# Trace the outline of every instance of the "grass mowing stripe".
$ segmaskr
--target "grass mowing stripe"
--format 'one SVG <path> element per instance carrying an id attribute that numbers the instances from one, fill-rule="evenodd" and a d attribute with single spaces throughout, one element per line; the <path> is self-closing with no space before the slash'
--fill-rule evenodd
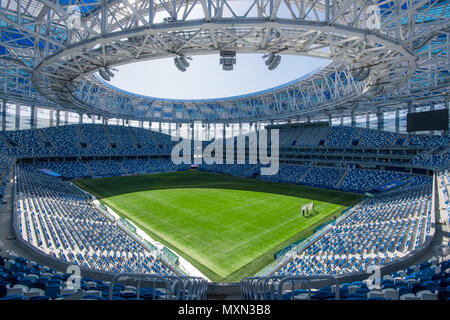
<path id="1" fill-rule="evenodd" d="M 213 281 L 224 282 L 237 281 L 244 276 L 251 276 L 273 260 L 273 253 L 292 242 L 307 236 L 317 227 L 331 217 L 337 210 L 341 210 L 358 201 L 362 196 L 353 194 L 283 183 L 277 183 L 188 170 L 183 172 L 148 175 L 81 180 L 75 183 L 94 194 L 100 201 L 109 206 L 120 215 L 129 219 L 158 241 L 179 253 Z M 300 206 L 313 200 L 317 213 L 308 218 L 300 216 Z"/>

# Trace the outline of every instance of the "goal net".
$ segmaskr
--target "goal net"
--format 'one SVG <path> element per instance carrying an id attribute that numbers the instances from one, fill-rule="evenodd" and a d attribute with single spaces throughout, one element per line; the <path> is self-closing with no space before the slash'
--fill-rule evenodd
<path id="1" fill-rule="evenodd" d="M 309 213 L 310 212 L 314 211 L 314 203 L 312 202 L 310 202 L 306 204 L 301 206 L 301 213 L 303 217 L 304 215 Z"/>

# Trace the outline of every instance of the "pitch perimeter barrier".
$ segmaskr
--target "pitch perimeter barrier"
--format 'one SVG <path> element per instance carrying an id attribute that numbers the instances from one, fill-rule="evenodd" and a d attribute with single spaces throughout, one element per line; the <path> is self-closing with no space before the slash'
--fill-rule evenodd
<path id="1" fill-rule="evenodd" d="M 165 246 L 162 250 L 162 255 L 173 264 L 178 264 L 179 257 L 169 249 L 166 247 Z"/>

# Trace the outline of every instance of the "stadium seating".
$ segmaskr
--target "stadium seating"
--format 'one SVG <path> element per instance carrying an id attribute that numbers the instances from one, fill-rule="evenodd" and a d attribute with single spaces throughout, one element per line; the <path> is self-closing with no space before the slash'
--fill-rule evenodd
<path id="1" fill-rule="evenodd" d="M 443 257 L 433 257 L 424 262 L 409 267 L 383 276 L 379 279 L 368 279 L 361 281 L 346 282 L 339 285 L 337 290 L 336 285 L 313 287 L 304 289 L 290 290 L 290 285 L 285 288 L 281 285 L 287 283 L 291 284 L 299 283 L 299 280 L 291 280 L 294 278 L 280 277 L 262 278 L 258 279 L 246 278 L 240 281 L 244 300 L 268 300 L 272 299 L 293 300 L 336 300 L 338 290 L 340 300 L 450 300 L 450 260 L 448 254 Z M 272 286 L 262 286 L 261 283 L 267 283 L 272 280 Z M 290 279 L 289 282 L 283 281 L 283 279 Z"/>
<path id="2" fill-rule="evenodd" d="M 90 156 L 123 155 L 168 155 L 174 142 L 171 142 L 170 136 L 160 133 L 151 131 L 147 129 L 121 126 L 109 126 L 98 124 L 78 124 L 38 129 L 21 130 L 4 132 L 0 132 L 0 150 L 6 154 L 17 158 L 30 157 L 69 156 Z"/>
<path id="3" fill-rule="evenodd" d="M 335 275 L 361 272 L 374 264 L 380 266 L 399 259 L 419 248 L 430 236 L 432 231 L 431 221 L 432 217 L 431 208 L 431 183 L 417 187 L 412 187 L 398 191 L 394 190 L 380 195 L 368 201 L 330 231 L 303 251 L 283 268 L 277 272 L 278 276 L 309 274 L 326 274 Z"/>
<path id="4" fill-rule="evenodd" d="M 122 272 L 143 272 L 169 275 L 173 272 L 164 265 L 157 258 L 124 232 L 115 224 L 89 205 L 85 198 L 81 197 L 72 187 L 56 178 L 45 175 L 37 171 L 30 166 L 20 166 L 18 170 L 18 196 L 16 213 L 19 231 L 23 239 L 42 251 L 64 261 L 87 268 L 117 273 Z"/>
<path id="5" fill-rule="evenodd" d="M 356 192 L 367 191 L 379 186 L 395 180 L 400 181 L 408 181 L 406 180 L 412 176 L 410 174 L 397 172 L 376 170 L 350 169 L 343 180 L 339 188 L 342 190 Z"/>
<path id="6" fill-rule="evenodd" d="M 133 285 L 125 285 L 114 280 L 106 281 L 80 276 L 78 285 L 73 282 L 69 270 L 62 272 L 16 255 L 7 250 L 3 253 L 0 247 L 0 300 L 61 300 L 65 299 L 74 300 L 137 300 L 139 295 L 139 300 L 180 300 L 205 299 L 206 293 L 206 284 L 204 280 L 193 277 L 181 277 L 175 276 L 161 277 L 169 286 L 162 284 L 148 282 L 139 288 Z M 189 293 L 180 289 L 188 287 L 183 283 L 196 283 L 196 288 L 190 288 Z M 181 283 L 183 286 L 172 286 L 176 282 Z"/>

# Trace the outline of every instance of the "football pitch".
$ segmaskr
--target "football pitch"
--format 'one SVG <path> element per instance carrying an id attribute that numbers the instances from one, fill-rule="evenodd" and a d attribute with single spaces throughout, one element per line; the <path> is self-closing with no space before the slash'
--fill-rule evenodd
<path id="1" fill-rule="evenodd" d="M 212 281 L 219 282 L 238 282 L 241 278 L 253 275 L 273 261 L 273 254 L 293 242 L 308 237 L 314 229 L 336 216 L 343 210 L 361 199 L 360 195 L 289 184 L 268 182 L 257 179 L 248 179 L 219 174 L 189 170 L 179 172 L 133 176 L 78 180 L 76 184 L 94 195 L 103 203 L 114 210 L 117 214 L 130 220 L 155 239 L 178 253 L 191 263 Z M 314 201 L 315 213 L 302 217 L 300 207 L 310 201 Z"/>

